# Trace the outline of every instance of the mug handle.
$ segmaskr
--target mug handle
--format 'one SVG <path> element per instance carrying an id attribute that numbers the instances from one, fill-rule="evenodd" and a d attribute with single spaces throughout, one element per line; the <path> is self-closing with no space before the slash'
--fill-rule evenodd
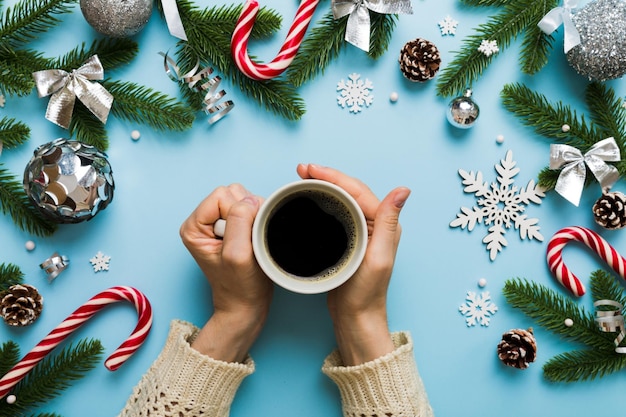
<path id="1" fill-rule="evenodd" d="M 214 224 L 213 226 L 214 228 L 214 232 L 217 237 L 223 238 L 224 236 L 226 224 L 226 220 L 222 219 L 218 219 Z"/>

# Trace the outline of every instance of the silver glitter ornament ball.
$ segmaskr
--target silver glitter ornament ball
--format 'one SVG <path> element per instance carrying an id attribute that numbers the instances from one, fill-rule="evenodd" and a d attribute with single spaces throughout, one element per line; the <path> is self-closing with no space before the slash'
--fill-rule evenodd
<path id="1" fill-rule="evenodd" d="M 466 129 L 472 127 L 476 121 L 479 115 L 479 106 L 475 103 L 471 97 L 473 92 L 469 89 L 463 95 L 452 100 L 449 104 L 447 114 L 447 119 L 450 123 L 452 125 L 458 128 Z"/>
<path id="2" fill-rule="evenodd" d="M 596 0 L 588 3 L 573 15 L 572 19 L 580 35 L 581 44 L 571 49 L 567 54 L 568 63 L 581 75 L 585 76 L 591 81 L 604 81 L 622 77 L 626 70 L 626 3 L 622 0 Z"/>
<path id="3" fill-rule="evenodd" d="M 80 0 L 80 7 L 83 15 L 87 22 L 98 32 L 104 35 L 112 37 L 129 37 L 139 32 L 146 24 L 151 16 L 153 4 L 153 0 Z"/>
<path id="4" fill-rule="evenodd" d="M 92 218 L 100 211 L 107 207 L 113 198 L 114 184 L 111 167 L 105 154 L 94 147 L 80 142 L 61 138 L 38 147 L 25 169 L 23 185 L 26 193 L 35 206 L 47 217 L 59 223 L 78 223 Z"/>

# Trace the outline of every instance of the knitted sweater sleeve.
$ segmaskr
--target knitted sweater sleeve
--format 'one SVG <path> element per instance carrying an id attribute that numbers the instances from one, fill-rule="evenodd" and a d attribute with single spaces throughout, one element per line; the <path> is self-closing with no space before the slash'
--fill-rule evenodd
<path id="1" fill-rule="evenodd" d="M 396 349 L 384 356 L 357 366 L 344 366 L 338 351 L 334 351 L 325 359 L 322 370 L 327 375 L 337 384 L 341 397 L 344 417 L 372 417 L 377 416 L 400 417 L 433 417 L 433 412 L 429 403 L 423 383 L 417 369 L 413 353 L 413 342 L 408 332 L 400 332 L 391 334 Z"/>
<path id="2" fill-rule="evenodd" d="M 196 338 L 199 329 L 191 324 L 176 320 L 171 323 L 170 330 L 165 346 L 153 364 L 134 389 L 119 417 L 201 417 L 227 417 L 235 394 L 242 380 L 254 371 L 254 362 L 248 357 L 244 363 L 230 363 L 217 360 L 201 354 L 190 347 L 190 343 Z"/>

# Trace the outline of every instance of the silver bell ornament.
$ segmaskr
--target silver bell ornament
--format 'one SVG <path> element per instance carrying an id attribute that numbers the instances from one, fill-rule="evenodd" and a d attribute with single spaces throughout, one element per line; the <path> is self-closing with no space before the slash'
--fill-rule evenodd
<path id="1" fill-rule="evenodd" d="M 83 16 L 93 29 L 102 34 L 107 36 L 120 38 L 134 35 L 140 31 L 147 23 L 152 13 L 153 0 L 80 0 L 80 6 Z"/>
<path id="2" fill-rule="evenodd" d="M 78 223 L 92 218 L 100 211 L 107 207 L 113 198 L 114 184 L 111 167 L 105 154 L 94 147 L 78 141 L 60 138 L 38 147 L 25 169 L 23 184 L 26 193 L 37 209 L 45 216 L 59 223 Z"/>
<path id="3" fill-rule="evenodd" d="M 626 3 L 622 0 L 595 0 L 588 3 L 572 16 L 572 20 L 580 36 L 581 43 L 567 52 L 567 60 L 571 67 L 578 73 L 586 77 L 591 81 L 604 81 L 622 77 L 626 71 Z"/>
<path id="4" fill-rule="evenodd" d="M 466 129 L 473 126 L 479 115 L 479 107 L 472 99 L 472 89 L 467 89 L 464 94 L 464 95 L 453 99 L 449 104 L 447 112 L 447 119 L 451 125 L 459 128 Z"/>

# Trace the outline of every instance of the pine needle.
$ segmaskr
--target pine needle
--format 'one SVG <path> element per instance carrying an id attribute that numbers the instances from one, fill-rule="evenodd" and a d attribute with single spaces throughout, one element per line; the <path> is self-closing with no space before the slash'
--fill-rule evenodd
<path id="1" fill-rule="evenodd" d="M 4 148 L 11 149 L 26 142 L 30 135 L 30 129 L 26 124 L 17 121 L 13 118 L 3 117 L 5 118 L 0 119 L 0 142 Z"/>
<path id="2" fill-rule="evenodd" d="M 88 110 L 83 104 L 76 100 L 71 121 L 68 129 L 71 137 L 87 144 L 93 146 L 102 151 L 106 151 L 109 145 L 108 136 L 105 125 Z"/>
<path id="3" fill-rule="evenodd" d="M 544 375 L 547 380 L 554 382 L 565 382 L 569 383 L 579 381 L 591 380 L 622 370 L 626 365 L 626 355 L 617 353 L 613 350 L 578 350 L 557 355 L 546 362 L 543 367 Z"/>
<path id="4" fill-rule="evenodd" d="M 6 264 L 2 263 L 0 266 L 0 291 L 5 290 L 14 285 L 23 283 L 24 275 L 18 266 L 11 264 Z M 0 368 L 0 375 L 4 375 L 7 371 L 3 372 Z M 0 359 L 0 366 L 2 362 Z"/>
<path id="5" fill-rule="evenodd" d="M 35 85 L 32 75 L 34 71 L 47 68 L 49 62 L 40 53 L 29 50 L 12 50 L 8 51 L 2 50 L 0 42 L 0 87 L 4 93 L 10 95 L 25 96 L 31 93 Z"/>
<path id="6" fill-rule="evenodd" d="M 52 60 L 48 68 L 63 69 L 69 72 L 80 67 L 93 55 L 97 55 L 106 73 L 107 71 L 129 63 L 137 56 L 139 49 L 137 43 L 131 39 L 127 38 L 105 38 L 94 40 L 88 48 L 84 43 L 68 52 L 63 56 Z"/>
<path id="7" fill-rule="evenodd" d="M 20 353 L 19 346 L 13 341 L 9 340 L 9 341 L 3 343 L 0 347 L 0 375 L 5 375 L 14 365 L 18 363 L 20 357 Z"/>

